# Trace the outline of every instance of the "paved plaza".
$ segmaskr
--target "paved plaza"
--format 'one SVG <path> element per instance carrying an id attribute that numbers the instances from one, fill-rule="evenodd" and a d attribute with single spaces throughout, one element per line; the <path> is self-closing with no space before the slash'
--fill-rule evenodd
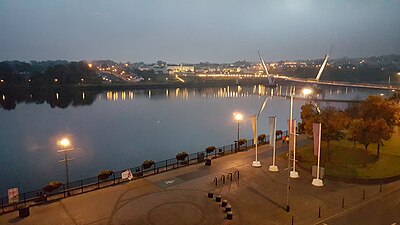
<path id="1" fill-rule="evenodd" d="M 0 224 L 47 225 L 98 225 L 102 224 L 107 225 L 181 225 L 240 224 L 250 225 L 265 224 L 302 224 L 306 225 L 315 224 L 369 224 L 373 225 L 382 224 L 400 224 L 400 181 L 382 185 L 382 190 L 380 185 L 367 185 L 349 184 L 326 180 L 323 187 L 316 187 L 311 185 L 312 177 L 303 171 L 299 171 L 300 178 L 290 180 L 290 212 L 286 212 L 287 200 L 287 162 L 278 156 L 277 163 L 280 170 L 274 173 L 267 170 L 271 162 L 271 148 L 265 144 L 259 148 L 259 158 L 262 164 L 262 168 L 255 168 L 251 166 L 255 153 L 254 149 L 247 151 L 213 159 L 212 166 L 206 166 L 202 163 L 189 166 L 83 194 L 74 196 L 50 203 L 35 206 L 30 208 L 31 215 L 23 219 L 18 217 L 18 212 L 12 212 L 0 216 Z M 233 220 L 226 220 L 225 208 L 215 201 L 215 194 L 222 194 L 222 200 L 227 200 L 233 212 Z M 282 152 L 287 151 L 287 146 L 282 146 L 279 142 L 278 151 Z M 208 192 L 214 192 L 214 198 L 208 198 Z M 215 185 L 215 177 L 219 183 Z M 225 175 L 225 183 L 222 182 Z"/>

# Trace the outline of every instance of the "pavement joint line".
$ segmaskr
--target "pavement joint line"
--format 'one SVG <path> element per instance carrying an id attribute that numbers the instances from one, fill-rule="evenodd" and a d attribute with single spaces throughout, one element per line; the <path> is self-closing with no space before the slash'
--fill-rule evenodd
<path id="1" fill-rule="evenodd" d="M 61 207 L 65 212 L 68 217 L 72 222 L 73 224 L 78 225 L 78 222 L 75 220 L 66 207 L 63 203 L 62 201 L 57 202 L 59 203 Z"/>
<path id="2" fill-rule="evenodd" d="M 374 197 L 366 201 L 365 200 L 358 204 L 350 208 L 344 210 L 331 216 L 324 219 L 318 222 L 314 223 L 314 225 L 318 225 L 336 217 L 343 215 L 351 211 L 356 210 L 375 201 L 380 199 L 381 198 L 391 194 L 397 191 L 400 191 L 400 189 L 395 189 Z"/>

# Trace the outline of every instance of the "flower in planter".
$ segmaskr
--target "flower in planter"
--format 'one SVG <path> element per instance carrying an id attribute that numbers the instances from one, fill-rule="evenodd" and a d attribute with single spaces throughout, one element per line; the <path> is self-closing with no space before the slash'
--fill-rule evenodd
<path id="1" fill-rule="evenodd" d="M 153 160 L 145 160 L 142 164 L 143 169 L 149 169 L 150 168 L 155 164 Z"/>
<path id="2" fill-rule="evenodd" d="M 176 155 L 177 162 L 178 161 L 185 161 L 188 156 L 189 156 L 188 153 L 187 153 L 183 151 L 179 153 Z"/>
<path id="3" fill-rule="evenodd" d="M 238 145 L 241 146 L 245 144 L 246 144 L 247 140 L 245 139 L 241 139 L 238 141 Z"/>
<path id="4" fill-rule="evenodd" d="M 100 172 L 97 177 L 98 177 L 99 180 L 106 180 L 112 173 L 113 175 L 113 171 L 111 170 L 104 170 Z"/>
<path id="5" fill-rule="evenodd" d="M 205 149 L 205 150 L 207 154 L 207 155 L 215 151 L 216 149 L 216 147 L 214 146 L 210 146 Z"/>
<path id="6" fill-rule="evenodd" d="M 43 191 L 48 193 L 52 192 L 62 186 L 62 183 L 57 181 L 52 181 L 54 182 L 51 182 L 44 187 L 43 186 Z"/>
<path id="7" fill-rule="evenodd" d="M 266 139 L 266 134 L 260 134 L 257 139 L 258 139 L 259 144 L 260 143 L 264 143 Z"/>

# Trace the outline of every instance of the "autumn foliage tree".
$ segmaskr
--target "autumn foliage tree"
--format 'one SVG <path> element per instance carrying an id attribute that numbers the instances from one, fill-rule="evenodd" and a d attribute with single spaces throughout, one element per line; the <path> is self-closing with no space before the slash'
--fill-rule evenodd
<path id="1" fill-rule="evenodd" d="M 348 121 L 346 113 L 334 107 L 330 106 L 326 107 L 320 110 L 316 107 L 318 106 L 308 103 L 301 107 L 301 117 L 302 121 L 301 126 L 304 130 L 306 134 L 312 136 L 313 132 L 313 123 L 321 123 L 321 140 L 327 142 L 328 158 L 329 161 L 330 142 L 334 140 L 338 141 L 345 137 L 343 131 L 346 128 Z"/>
<path id="2" fill-rule="evenodd" d="M 358 142 L 364 145 L 366 152 L 368 149 L 369 144 L 373 143 L 377 144 L 377 155 L 379 158 L 380 152 L 380 148 L 382 145 L 384 140 L 389 140 L 394 132 L 394 128 L 400 124 L 400 110 L 396 102 L 383 99 L 382 97 L 376 96 L 370 96 L 360 104 L 351 106 L 346 110 L 353 121 L 349 125 L 349 135 L 348 139 L 354 142 Z"/>

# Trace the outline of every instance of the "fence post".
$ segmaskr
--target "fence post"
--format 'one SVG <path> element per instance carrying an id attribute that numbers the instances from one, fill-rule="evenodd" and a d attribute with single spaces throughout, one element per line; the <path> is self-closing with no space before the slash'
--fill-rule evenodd
<path id="1" fill-rule="evenodd" d="M 81 178 L 80 182 L 81 186 L 81 193 L 83 193 L 83 182 Z"/>
<path id="2" fill-rule="evenodd" d="M 344 208 L 344 203 L 345 205 L 344 199 L 343 197 L 342 200 L 342 208 Z"/>
<path id="3" fill-rule="evenodd" d="M 100 182 L 100 181 L 98 177 L 97 178 L 97 188 L 101 187 L 99 186 Z"/>
<path id="4" fill-rule="evenodd" d="M 26 206 L 26 196 L 24 191 L 23 196 L 24 203 Z"/>
<path id="5" fill-rule="evenodd" d="M 63 191 L 64 199 L 66 197 L 65 186 L 65 184 L 63 184 Z"/>
<path id="6" fill-rule="evenodd" d="M 364 201 L 365 197 L 365 188 L 363 191 L 363 198 L 362 198 Z"/>
<path id="7" fill-rule="evenodd" d="M 116 183 L 115 180 L 115 172 L 113 172 L 113 179 L 114 185 Z"/>
<path id="8" fill-rule="evenodd" d="M 167 172 L 168 170 L 168 160 L 165 160 L 165 168 Z"/>
<path id="9" fill-rule="evenodd" d="M 381 181 L 379 192 L 382 192 L 382 183 Z"/>

